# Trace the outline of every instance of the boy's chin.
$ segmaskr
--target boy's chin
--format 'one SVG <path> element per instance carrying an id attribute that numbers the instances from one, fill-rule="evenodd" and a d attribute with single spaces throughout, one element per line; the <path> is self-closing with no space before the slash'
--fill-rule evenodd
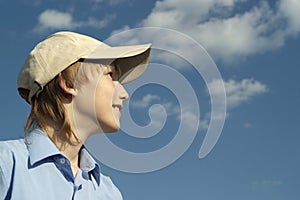
<path id="1" fill-rule="evenodd" d="M 101 126 L 100 128 L 102 133 L 114 133 L 119 131 L 120 127 L 120 125 L 116 123 L 117 124 L 115 124 L 112 126 Z"/>

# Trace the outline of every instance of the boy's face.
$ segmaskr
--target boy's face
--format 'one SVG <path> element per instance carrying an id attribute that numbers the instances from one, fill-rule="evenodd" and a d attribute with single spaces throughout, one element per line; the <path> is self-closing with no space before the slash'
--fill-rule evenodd
<path id="1" fill-rule="evenodd" d="M 104 132 L 105 133 L 115 132 L 119 130 L 120 126 L 120 118 L 121 116 L 120 111 L 123 105 L 123 101 L 128 99 L 128 94 L 122 85 L 117 80 L 116 82 L 117 73 L 113 67 L 105 67 L 99 68 L 99 65 L 93 65 L 84 67 L 82 73 L 86 78 L 81 79 L 80 76 L 78 77 L 80 81 L 80 86 L 78 89 L 78 93 L 73 100 L 73 120 L 75 128 L 78 132 L 81 139 L 88 137 L 92 134 Z"/>
<path id="2" fill-rule="evenodd" d="M 103 131 L 107 133 L 110 132 L 115 132 L 119 130 L 120 126 L 120 119 L 121 115 L 120 111 L 123 106 L 123 101 L 128 99 L 128 95 L 126 91 L 122 85 L 116 80 L 116 76 L 117 72 L 113 67 L 109 67 L 111 68 L 106 68 L 104 72 L 97 85 L 95 93 L 95 110 L 97 119 Z"/>

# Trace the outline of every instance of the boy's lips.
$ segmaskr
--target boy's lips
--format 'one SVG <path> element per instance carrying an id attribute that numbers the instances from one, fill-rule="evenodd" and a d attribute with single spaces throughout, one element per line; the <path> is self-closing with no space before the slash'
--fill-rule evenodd
<path id="1" fill-rule="evenodd" d="M 112 104 L 113 108 L 118 108 L 120 111 L 123 107 L 123 105 L 121 104 L 113 104 L 113 106 Z"/>

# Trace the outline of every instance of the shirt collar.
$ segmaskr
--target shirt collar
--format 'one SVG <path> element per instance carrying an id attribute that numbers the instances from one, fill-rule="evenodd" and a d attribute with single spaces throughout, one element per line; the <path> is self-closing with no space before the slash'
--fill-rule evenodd
<path id="1" fill-rule="evenodd" d="M 27 135 L 26 140 L 27 145 L 29 152 L 30 164 L 33 165 L 38 162 L 46 158 L 56 155 L 62 155 L 61 153 L 54 144 L 44 132 L 37 128 L 33 130 Z"/>
<path id="2" fill-rule="evenodd" d="M 90 173 L 92 174 L 96 181 L 99 186 L 100 182 L 100 166 L 98 164 L 87 150 L 84 146 L 83 146 L 80 152 L 80 168 L 83 172 Z"/>
<path id="3" fill-rule="evenodd" d="M 30 132 L 26 138 L 30 161 L 31 166 L 45 159 L 56 155 L 60 155 L 63 156 L 61 152 L 59 151 L 55 145 L 50 139 L 41 129 L 37 128 Z M 100 167 L 84 146 L 83 146 L 80 151 L 80 168 L 82 171 L 87 173 L 91 173 L 95 179 L 98 185 L 100 184 Z"/>

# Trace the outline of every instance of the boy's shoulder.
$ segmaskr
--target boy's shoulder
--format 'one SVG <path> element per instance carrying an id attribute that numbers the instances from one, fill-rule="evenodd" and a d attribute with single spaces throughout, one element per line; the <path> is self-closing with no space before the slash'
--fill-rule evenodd
<path id="1" fill-rule="evenodd" d="M 13 140 L 10 140 L 0 141 L 0 186 L 1 184 L 0 191 L 0 199 L 4 199 L 9 188 L 13 176 L 16 163 L 16 160 L 18 160 L 20 156 L 26 152 L 26 146 L 24 142 L 24 139 L 17 139 Z"/>
<path id="2" fill-rule="evenodd" d="M 23 160 L 27 157 L 28 153 L 27 147 L 25 143 L 24 139 L 16 139 L 14 140 L 10 140 L 0 141 L 0 169 L 4 170 L 5 172 L 5 168 L 8 170 L 13 168 L 14 165 L 17 160 Z"/>
<path id="3" fill-rule="evenodd" d="M 6 140 L 0 141 L 0 154 L 2 158 L 5 157 L 13 155 L 24 152 L 24 150 L 28 149 L 27 148 L 24 139 L 16 139 L 12 140 Z"/>

